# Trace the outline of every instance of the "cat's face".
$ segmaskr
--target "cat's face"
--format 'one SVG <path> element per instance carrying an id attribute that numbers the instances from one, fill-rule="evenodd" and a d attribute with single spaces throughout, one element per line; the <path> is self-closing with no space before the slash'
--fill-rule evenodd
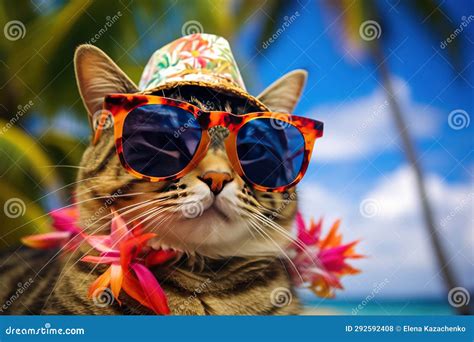
<path id="1" fill-rule="evenodd" d="M 215 127 L 210 130 L 211 144 L 205 156 L 193 170 L 177 181 L 150 182 L 136 178 L 123 169 L 115 152 L 113 129 L 105 129 L 97 144 L 89 146 L 83 156 L 76 192 L 76 198 L 80 209 L 82 225 L 91 233 L 107 230 L 111 207 L 133 224 L 139 223 L 159 236 L 150 243 L 155 248 L 165 247 L 181 250 L 187 253 L 210 257 L 278 255 L 290 240 L 289 232 L 297 207 L 296 192 L 294 188 L 282 193 L 269 193 L 258 191 L 240 177 L 232 168 L 223 145 L 228 133 L 227 128 Z M 112 61 L 101 51 L 90 46 L 82 46 L 77 50 L 75 60 L 78 85 L 92 122 L 95 113 L 101 109 L 103 97 L 110 93 L 135 93 L 139 90 Z M 246 106 L 246 101 L 192 87 L 184 87 L 177 90 L 156 94 L 190 102 L 204 110 L 221 110 L 239 114 L 257 110 Z M 297 102 L 307 75 L 303 72 L 293 72 L 275 83 L 262 93 L 260 100 L 275 111 L 291 112 Z"/>

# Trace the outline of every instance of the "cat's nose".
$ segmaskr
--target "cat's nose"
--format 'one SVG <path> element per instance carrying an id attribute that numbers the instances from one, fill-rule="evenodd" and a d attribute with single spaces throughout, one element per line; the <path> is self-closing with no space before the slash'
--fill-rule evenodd
<path id="1" fill-rule="evenodd" d="M 226 184 L 232 181 L 233 179 L 230 173 L 224 172 L 208 171 L 198 178 L 209 186 L 210 190 L 215 194 L 213 195 L 218 195 L 222 190 Z"/>

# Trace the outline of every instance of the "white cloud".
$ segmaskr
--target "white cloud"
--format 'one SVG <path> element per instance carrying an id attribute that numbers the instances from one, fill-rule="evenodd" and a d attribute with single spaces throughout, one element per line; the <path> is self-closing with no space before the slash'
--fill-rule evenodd
<path id="1" fill-rule="evenodd" d="M 381 178 L 376 188 L 369 192 L 366 196 L 374 199 L 380 203 L 379 217 L 384 220 L 389 219 L 395 219 L 401 217 L 410 217 L 417 214 L 420 211 L 418 195 L 415 190 L 416 185 L 414 174 L 409 166 L 403 166 L 386 177 Z M 465 185 L 449 185 L 442 180 L 439 176 L 432 174 L 428 174 L 425 180 L 426 186 L 429 191 L 429 199 L 437 208 L 437 216 L 443 216 L 448 215 L 447 211 L 450 207 L 454 207 L 465 197 L 470 195 Z"/>
<path id="2" fill-rule="evenodd" d="M 350 202 L 346 200 L 344 194 L 337 194 L 325 188 L 317 183 L 311 182 L 308 183 L 302 182 L 298 189 L 300 209 L 304 215 L 313 215 L 323 216 L 328 221 L 334 220 L 341 217 L 346 216 L 350 214 Z"/>
<path id="3" fill-rule="evenodd" d="M 343 278 L 347 295 L 367 295 L 375 284 L 388 278 L 389 282 L 380 295 L 385 296 L 405 296 L 409 297 L 424 296 L 442 293 L 443 287 L 429 237 L 422 218 L 414 181 L 414 176 L 408 166 L 403 166 L 377 181 L 374 188 L 359 198 L 351 198 L 336 194 L 315 183 L 307 183 L 300 189 L 301 199 L 301 209 L 306 217 L 323 215 L 331 219 L 326 221 L 326 230 L 334 217 L 343 218 L 342 232 L 347 240 L 358 238 L 362 240 L 359 249 L 370 257 L 353 263 L 364 271 L 361 275 Z M 435 174 L 429 174 L 426 179 L 426 184 L 429 194 L 429 199 L 432 204 L 437 226 L 451 265 L 455 267 L 455 271 L 463 286 L 474 287 L 473 268 L 474 259 L 473 202 L 474 196 L 471 184 L 449 184 Z M 369 198 L 373 200 L 378 208 L 374 217 L 364 217 L 359 210 L 360 202 Z"/>
<path id="4" fill-rule="evenodd" d="M 368 96 L 342 103 L 328 104 L 316 107 L 312 112 L 314 117 L 321 120 L 325 123 L 324 137 L 317 141 L 314 156 L 319 161 L 331 161 L 361 159 L 383 150 L 394 148 L 399 142 L 398 135 L 395 129 L 388 102 L 382 88 L 378 88 Z M 393 81 L 395 94 L 410 130 L 417 137 L 429 137 L 434 135 L 438 128 L 439 114 L 435 108 L 413 102 L 408 84 L 403 80 L 395 78 Z"/>

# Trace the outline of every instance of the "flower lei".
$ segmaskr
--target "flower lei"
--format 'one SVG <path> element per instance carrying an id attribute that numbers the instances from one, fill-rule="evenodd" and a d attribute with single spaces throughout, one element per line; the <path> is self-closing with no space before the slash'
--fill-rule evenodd
<path id="1" fill-rule="evenodd" d="M 130 229 L 120 215 L 113 211 L 109 235 L 87 235 L 77 224 L 79 215 L 77 207 L 71 206 L 52 211 L 50 215 L 54 232 L 27 236 L 22 239 L 22 243 L 30 247 L 40 249 L 61 248 L 67 252 L 73 252 L 84 242 L 91 246 L 100 255 L 85 255 L 80 261 L 96 264 L 105 264 L 110 266 L 89 287 L 88 298 L 97 298 L 108 288 L 120 306 L 119 294 L 122 290 L 135 300 L 157 314 L 166 315 L 170 313 L 166 295 L 159 283 L 149 268 L 164 263 L 179 256 L 176 251 L 154 250 L 147 246 L 147 242 L 157 234 L 145 233 L 140 225 L 135 225 Z M 358 241 L 342 244 L 342 235 L 338 232 L 340 221 L 334 223 L 325 237 L 321 237 L 322 219 L 316 223 L 311 219 L 309 226 L 306 225 L 301 214 L 296 213 L 297 243 L 291 246 L 289 251 L 296 270 L 292 273 L 295 284 L 307 287 L 320 297 L 334 297 L 334 289 L 343 289 L 340 279 L 343 275 L 360 273 L 360 271 L 347 264 L 345 260 L 364 257 L 355 253 L 354 248 Z"/>

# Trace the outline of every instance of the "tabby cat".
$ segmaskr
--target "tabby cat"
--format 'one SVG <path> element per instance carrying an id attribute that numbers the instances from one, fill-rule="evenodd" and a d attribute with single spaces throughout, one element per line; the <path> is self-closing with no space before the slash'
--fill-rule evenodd
<path id="1" fill-rule="evenodd" d="M 144 224 L 159 237 L 150 243 L 153 248 L 170 248 L 182 252 L 182 257 L 171 264 L 154 269 L 154 273 L 165 291 L 172 315 L 241 315 L 299 314 L 300 306 L 290 281 L 291 264 L 285 256 L 284 249 L 290 242 L 289 233 L 297 208 L 295 188 L 282 193 L 259 192 L 233 172 L 222 144 L 228 133 L 227 129 L 217 126 L 211 130 L 212 143 L 206 155 L 195 169 L 177 181 L 153 183 L 136 178 L 125 171 L 119 161 L 114 146 L 113 129 L 105 129 L 96 145 L 90 145 L 84 153 L 79 169 L 75 195 L 80 212 L 80 222 L 88 233 L 107 233 L 111 207 L 121 213 L 126 220 L 145 220 Z M 105 269 L 77 261 L 89 250 L 85 245 L 72 255 L 57 256 L 52 252 L 47 253 L 23 248 L 3 256 L 0 268 L 0 303 L 8 303 L 0 309 L 2 314 L 149 314 L 153 313 L 122 292 L 120 296 L 122 304 L 99 305 L 86 297 L 89 286 Z M 106 93 L 139 93 L 138 88 L 104 52 L 91 45 L 82 45 L 76 50 L 75 67 L 78 86 L 92 126 Z M 238 114 L 256 111 L 245 99 L 194 86 L 183 86 L 154 94 L 192 103 L 204 110 L 221 110 Z M 273 111 L 292 112 L 299 98 L 306 79 L 306 72 L 299 70 L 287 74 L 267 88 L 258 98 Z M 188 202 L 199 203 L 204 212 L 193 218 L 185 217 L 179 207 Z M 288 289 L 293 295 L 286 305 L 274 305 L 274 289 Z M 27 281 L 32 282 L 21 295 L 17 295 L 19 286 Z"/>

